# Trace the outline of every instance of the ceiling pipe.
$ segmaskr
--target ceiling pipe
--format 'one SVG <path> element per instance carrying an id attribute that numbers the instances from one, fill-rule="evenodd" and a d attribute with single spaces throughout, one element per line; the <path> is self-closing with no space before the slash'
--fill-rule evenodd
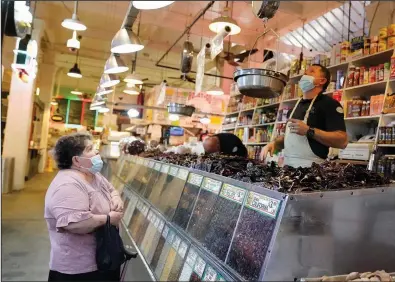
<path id="1" fill-rule="evenodd" d="M 180 69 L 178 68 L 165 65 L 162 65 L 161 62 L 170 52 L 174 47 L 186 34 L 190 32 L 191 29 L 198 20 L 212 7 L 215 2 L 216 1 L 210 1 L 207 5 L 195 18 L 190 25 L 188 25 L 182 33 L 176 40 L 160 58 L 155 64 L 155 66 L 163 68 L 175 70 L 180 71 Z M 216 74 L 204 73 L 204 75 L 221 78 L 226 79 L 233 80 L 233 77 L 229 77 L 217 75 Z M 194 71 L 190 71 L 190 73 L 197 73 Z"/>
<path id="2" fill-rule="evenodd" d="M 141 10 L 136 9 L 132 4 L 132 1 L 130 1 L 128 9 L 122 24 L 121 27 L 121 29 L 125 27 L 133 28 L 132 27 L 133 25 L 140 11 Z"/>

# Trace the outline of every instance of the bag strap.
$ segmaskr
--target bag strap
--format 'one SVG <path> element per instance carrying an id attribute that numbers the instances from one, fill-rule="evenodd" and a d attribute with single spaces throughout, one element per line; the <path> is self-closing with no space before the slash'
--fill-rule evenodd
<path id="1" fill-rule="evenodd" d="M 107 215 L 107 219 L 106 222 L 107 228 L 110 228 L 111 224 L 110 221 L 110 217 L 111 216 Z"/>

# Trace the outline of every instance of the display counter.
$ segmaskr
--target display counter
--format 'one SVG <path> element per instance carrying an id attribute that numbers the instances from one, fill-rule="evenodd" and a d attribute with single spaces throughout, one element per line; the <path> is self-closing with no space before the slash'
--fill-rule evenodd
<path id="1" fill-rule="evenodd" d="M 370 271 L 374 269 L 395 270 L 395 190 L 393 186 L 354 190 L 320 192 L 301 194 L 285 194 L 218 175 L 143 158 L 122 155 L 116 162 L 111 181 L 121 193 L 125 203 L 124 229 L 122 234 L 135 243 L 147 266 L 156 280 L 189 281 L 279 280 L 283 281 L 358 271 Z"/>

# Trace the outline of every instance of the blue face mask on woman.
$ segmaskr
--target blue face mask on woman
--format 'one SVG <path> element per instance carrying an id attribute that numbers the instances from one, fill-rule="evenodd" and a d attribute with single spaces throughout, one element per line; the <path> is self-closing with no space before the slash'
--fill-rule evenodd
<path id="1" fill-rule="evenodd" d="M 314 82 L 314 77 L 309 75 L 303 75 L 300 80 L 299 82 L 299 86 L 301 89 L 303 93 L 305 93 L 312 90 L 315 87 Z"/>
<path id="2" fill-rule="evenodd" d="M 103 167 L 103 162 L 100 155 L 96 155 L 90 158 L 84 158 L 86 159 L 90 159 L 91 163 L 92 163 L 92 167 L 88 168 L 81 167 L 88 170 L 93 174 L 97 174 L 95 173 L 101 172 L 101 171 Z M 79 158 L 83 158 L 85 157 L 81 157 Z"/>

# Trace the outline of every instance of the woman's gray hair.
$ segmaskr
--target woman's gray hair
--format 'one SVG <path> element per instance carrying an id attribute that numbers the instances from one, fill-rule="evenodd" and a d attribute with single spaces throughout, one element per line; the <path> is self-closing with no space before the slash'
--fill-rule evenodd
<path id="1" fill-rule="evenodd" d="M 52 153 L 55 160 L 59 169 L 67 169 L 71 168 L 72 164 L 72 160 L 74 156 L 80 156 L 83 152 L 86 147 L 85 140 L 93 140 L 92 136 L 88 133 L 83 132 L 79 132 L 68 135 L 60 137 L 56 143 Z"/>

